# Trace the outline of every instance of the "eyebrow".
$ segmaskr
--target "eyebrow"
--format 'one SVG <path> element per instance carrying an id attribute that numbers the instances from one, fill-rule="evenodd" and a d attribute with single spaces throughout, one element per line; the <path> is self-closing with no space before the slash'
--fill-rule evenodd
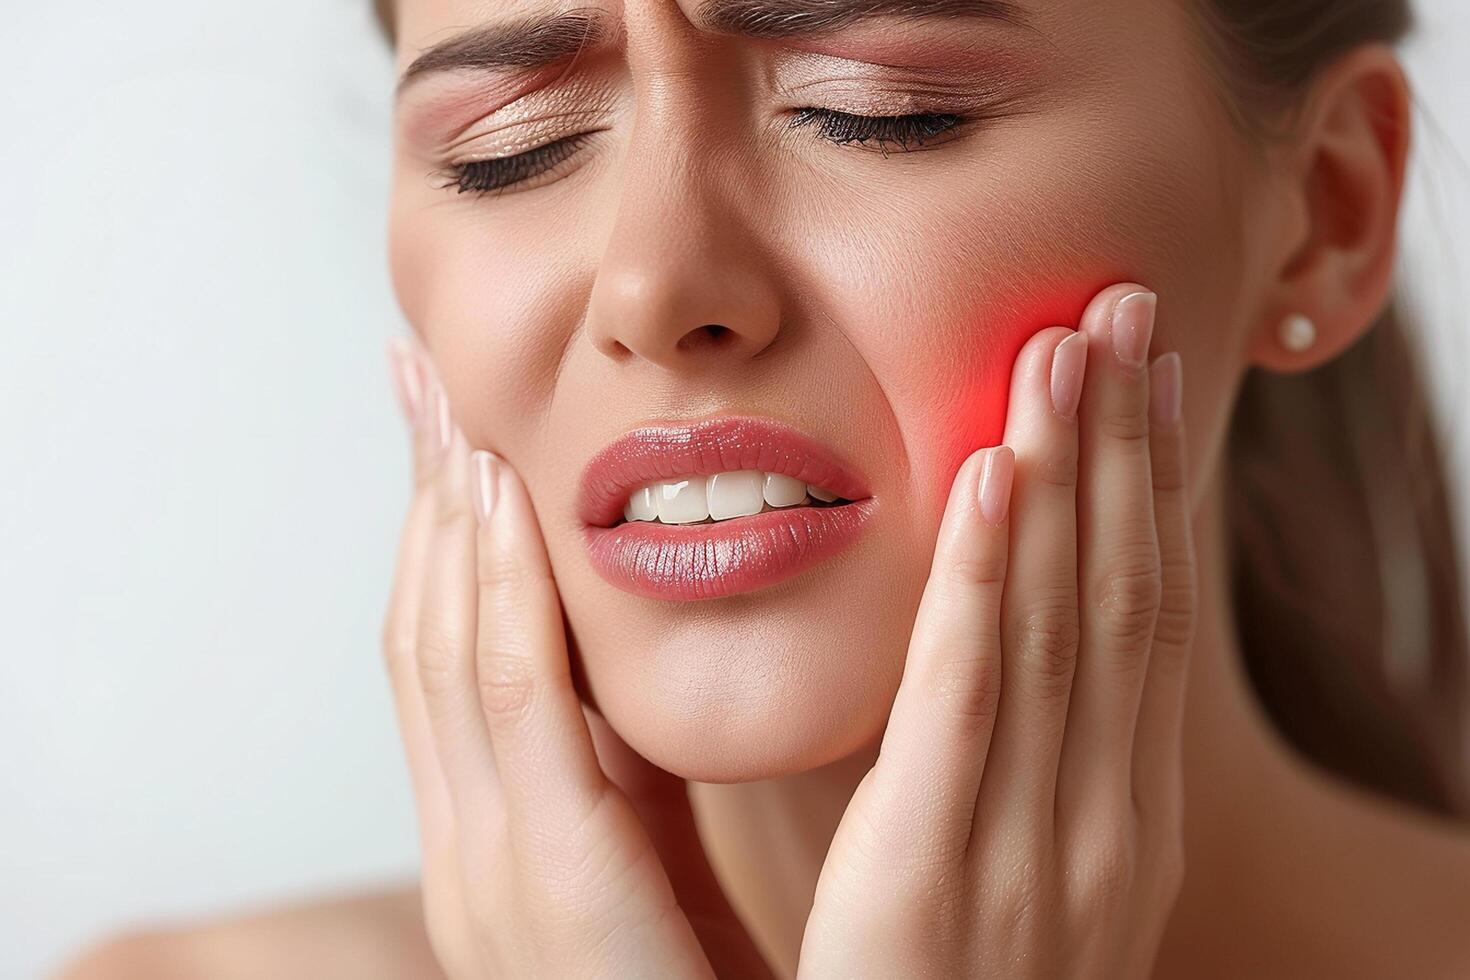
<path id="1" fill-rule="evenodd" d="M 836 31 L 861 21 L 883 17 L 911 20 L 958 18 L 982 18 L 1021 24 L 1025 21 L 1019 5 L 1011 0 L 701 0 L 698 17 L 707 30 L 756 38 L 777 39 L 814 35 Z"/>
<path id="2" fill-rule="evenodd" d="M 587 48 L 607 44 L 615 38 L 617 29 L 610 14 L 598 8 L 582 8 L 551 15 L 530 16 L 476 27 L 427 49 L 408 66 L 398 84 L 400 94 L 414 79 L 431 73 L 461 69 L 537 68 L 552 64 Z"/>
<path id="3" fill-rule="evenodd" d="M 830 33 L 863 21 L 885 17 L 906 20 L 977 18 L 1024 24 L 1023 12 L 1014 0 L 701 0 L 697 9 L 699 26 L 710 32 L 764 39 L 784 39 Z M 400 94 L 416 78 L 437 72 L 461 69 L 539 68 L 618 39 L 621 27 L 610 13 L 594 6 L 545 15 L 533 15 L 470 29 L 424 51 L 406 69 L 396 88 Z"/>

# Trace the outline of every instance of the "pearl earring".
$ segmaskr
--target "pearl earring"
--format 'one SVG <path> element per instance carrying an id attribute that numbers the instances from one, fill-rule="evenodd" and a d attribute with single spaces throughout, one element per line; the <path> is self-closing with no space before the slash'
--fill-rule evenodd
<path id="1" fill-rule="evenodd" d="M 1317 343 L 1317 328 L 1310 318 L 1301 314 L 1292 314 L 1282 321 L 1279 332 L 1281 345 L 1293 353 L 1302 353 L 1312 348 Z"/>

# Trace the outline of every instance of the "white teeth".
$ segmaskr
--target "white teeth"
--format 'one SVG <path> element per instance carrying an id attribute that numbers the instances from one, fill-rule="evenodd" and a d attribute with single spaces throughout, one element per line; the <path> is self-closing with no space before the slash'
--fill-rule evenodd
<path id="1" fill-rule="evenodd" d="M 707 481 L 705 477 L 697 476 L 676 482 L 654 484 L 653 489 L 657 501 L 658 519 L 664 524 L 678 524 L 695 523 L 706 520 L 710 516 L 707 493 Z"/>
<path id="2" fill-rule="evenodd" d="M 632 495 L 624 511 L 624 518 L 629 521 L 653 521 L 658 519 L 658 507 L 652 486 L 637 489 Z"/>
<path id="3" fill-rule="evenodd" d="M 766 503 L 775 508 L 794 506 L 804 503 L 806 496 L 806 485 L 790 476 L 772 473 L 765 476 L 763 496 Z"/>
<path id="4" fill-rule="evenodd" d="M 764 474 L 759 471 L 747 470 L 717 474 L 708 478 L 708 516 L 717 521 L 758 514 L 763 506 L 763 488 Z"/>
<path id="5" fill-rule="evenodd" d="M 666 524 L 693 524 L 709 520 L 720 521 L 758 514 L 767 508 L 789 508 L 817 501 L 832 503 L 842 498 L 820 487 L 806 484 L 789 476 L 755 470 L 743 470 L 653 483 L 635 490 L 624 505 L 623 518 L 630 522 L 660 522 Z"/>

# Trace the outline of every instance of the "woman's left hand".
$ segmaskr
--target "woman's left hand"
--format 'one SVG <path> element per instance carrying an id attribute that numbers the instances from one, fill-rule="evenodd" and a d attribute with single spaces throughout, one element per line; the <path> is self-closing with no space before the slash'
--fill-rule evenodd
<path id="1" fill-rule="evenodd" d="M 972 455 L 954 482 L 880 757 L 854 793 L 829 850 L 801 947 L 800 977 L 1148 978 L 1183 878 L 1181 720 L 1197 599 L 1177 353 L 1146 365 L 1156 300 L 1139 286 L 1104 289 L 1089 306 L 1079 332 L 1048 328 L 1029 341 L 1016 362 L 1004 446 Z M 1059 340 L 1072 337 L 1058 371 L 1051 371 Z M 1081 385 L 1080 415 L 1067 404 Z"/>

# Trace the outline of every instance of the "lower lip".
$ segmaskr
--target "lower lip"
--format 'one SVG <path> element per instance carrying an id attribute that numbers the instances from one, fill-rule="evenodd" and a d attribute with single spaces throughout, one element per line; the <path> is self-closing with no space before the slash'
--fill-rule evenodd
<path id="1" fill-rule="evenodd" d="M 711 524 L 667 525 L 657 522 L 627 522 L 611 528 L 585 527 L 586 543 L 592 564 L 608 582 L 627 592 L 651 598 L 684 601 L 719 598 L 753 591 L 782 582 L 842 552 L 858 538 L 876 509 L 873 497 L 836 507 L 794 507 Z"/>

